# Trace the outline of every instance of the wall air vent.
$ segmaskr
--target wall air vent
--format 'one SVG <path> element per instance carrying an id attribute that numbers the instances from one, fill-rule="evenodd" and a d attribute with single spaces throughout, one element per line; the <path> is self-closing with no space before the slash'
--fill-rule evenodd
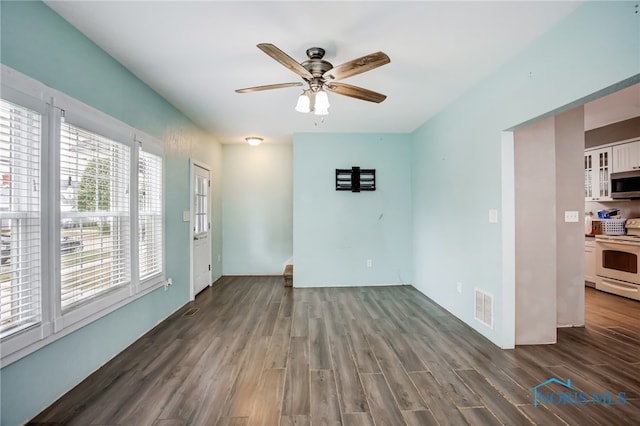
<path id="1" fill-rule="evenodd" d="M 475 319 L 482 323 L 491 329 L 495 328 L 494 327 L 494 300 L 492 295 L 481 290 L 475 287 L 474 296 L 474 305 Z"/>

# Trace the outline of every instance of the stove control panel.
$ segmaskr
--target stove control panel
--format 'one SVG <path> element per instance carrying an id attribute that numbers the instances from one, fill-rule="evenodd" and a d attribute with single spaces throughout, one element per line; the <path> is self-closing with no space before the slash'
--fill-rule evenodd
<path id="1" fill-rule="evenodd" d="M 631 218 L 626 221 L 625 225 L 627 232 L 628 235 L 640 236 L 640 218 Z"/>

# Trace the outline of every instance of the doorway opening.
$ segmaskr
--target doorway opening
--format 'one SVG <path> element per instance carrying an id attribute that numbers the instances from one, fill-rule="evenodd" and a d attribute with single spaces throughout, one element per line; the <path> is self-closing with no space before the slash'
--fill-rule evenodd
<path id="1" fill-rule="evenodd" d="M 625 112 L 609 106 L 594 119 L 596 105 L 605 104 L 608 96 L 640 83 L 640 74 L 578 100 L 564 107 L 528 121 L 503 134 L 503 208 L 505 215 L 511 210 L 514 219 L 512 224 L 503 223 L 503 236 L 509 244 L 502 244 L 505 251 L 513 246 L 514 257 L 504 255 L 503 278 L 513 283 L 513 293 L 505 292 L 505 296 L 514 301 L 514 345 L 556 343 L 558 328 L 585 325 L 585 274 L 583 222 L 585 210 L 584 191 L 584 166 L 585 132 L 598 121 L 604 126 L 604 120 L 618 121 L 640 116 L 640 105 L 636 99 L 633 111 Z M 578 212 L 578 223 L 565 222 L 566 213 Z M 513 136 L 509 146 L 509 134 Z M 513 155 L 504 155 L 511 150 Z"/>

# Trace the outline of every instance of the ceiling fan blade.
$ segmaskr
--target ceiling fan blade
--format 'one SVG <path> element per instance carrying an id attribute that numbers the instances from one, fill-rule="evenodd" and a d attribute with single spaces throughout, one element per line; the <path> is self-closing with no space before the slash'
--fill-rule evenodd
<path id="1" fill-rule="evenodd" d="M 275 45 L 267 43 L 257 44 L 258 48 L 277 61 L 295 73 L 308 80 L 312 79 L 313 75 L 306 69 L 300 64 L 277 47 Z"/>
<path id="2" fill-rule="evenodd" d="M 293 82 L 291 83 L 287 83 L 267 85 L 240 89 L 234 90 L 238 93 L 247 93 L 260 91 L 276 89 L 290 87 L 299 86 L 303 86 L 303 82 Z"/>
<path id="3" fill-rule="evenodd" d="M 327 84 L 326 89 L 331 92 L 355 98 L 366 101 L 378 103 L 382 102 L 386 99 L 386 95 L 381 94 L 370 90 L 355 86 L 342 83 L 332 82 Z"/>
<path id="4" fill-rule="evenodd" d="M 353 60 L 340 65 L 331 69 L 324 73 L 323 77 L 329 80 L 339 80 L 371 70 L 386 64 L 390 62 L 390 58 L 383 52 L 377 52 Z"/>

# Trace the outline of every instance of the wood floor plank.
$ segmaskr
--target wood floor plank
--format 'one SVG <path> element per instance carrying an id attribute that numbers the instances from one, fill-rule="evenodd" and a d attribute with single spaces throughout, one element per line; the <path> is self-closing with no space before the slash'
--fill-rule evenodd
<path id="1" fill-rule="evenodd" d="M 466 421 L 470 425 L 495 426 L 499 426 L 503 425 L 487 408 L 483 407 L 477 407 L 473 408 L 463 408 L 460 410 Z"/>
<path id="2" fill-rule="evenodd" d="M 226 341 L 218 337 L 211 342 L 207 350 L 200 355 L 199 362 L 193 367 L 188 367 L 189 374 L 172 393 L 168 400 L 160 400 L 158 406 L 162 410 L 158 418 L 176 418 L 189 420 L 198 415 L 200 408 L 209 397 L 217 397 L 221 404 L 226 397 L 227 392 L 215 392 L 219 389 L 228 391 L 237 377 L 238 366 L 233 364 L 233 355 L 245 348 L 245 341 L 238 339 Z M 156 401 L 152 393 L 143 397 L 152 401 Z M 211 387 L 214 382 L 217 388 L 212 395 Z M 226 370 L 226 374 L 218 374 L 222 369 Z M 131 409 L 136 410 L 137 404 L 133 404 Z"/>
<path id="3" fill-rule="evenodd" d="M 270 369 L 277 369 L 286 368 L 290 345 L 291 317 L 278 317 L 275 321 L 274 331 L 269 344 L 265 361 L 265 368 Z"/>
<path id="4" fill-rule="evenodd" d="M 310 369 L 317 370 L 328 369 L 332 368 L 331 360 L 331 356 L 326 328 L 324 320 L 321 318 L 309 318 L 310 360 Z"/>
<path id="5" fill-rule="evenodd" d="M 199 409 L 193 413 L 182 411 L 182 403 L 173 404 L 172 408 L 177 416 L 185 416 L 187 424 L 215 424 L 217 419 L 222 416 L 222 411 L 228 401 L 228 398 L 232 393 L 233 386 L 237 379 L 238 375 L 238 368 L 234 366 L 230 363 L 227 368 L 224 368 L 213 377 L 202 398 L 199 405 Z M 181 395 L 179 402 L 185 395 Z"/>
<path id="6" fill-rule="evenodd" d="M 287 416 L 298 415 L 310 415 L 310 389 L 309 344 L 308 337 L 299 337 L 291 337 L 291 343 L 289 355 L 284 394 L 284 399 L 282 409 L 282 414 Z"/>
<path id="7" fill-rule="evenodd" d="M 407 425 L 408 426 L 439 426 L 439 424 L 433 416 L 430 411 L 426 410 L 422 410 L 418 411 L 402 411 L 402 414 Z"/>
<path id="8" fill-rule="evenodd" d="M 280 426 L 310 426 L 310 416 L 297 415 L 295 416 L 282 416 L 280 420 Z"/>
<path id="9" fill-rule="evenodd" d="M 365 337 L 365 343 L 359 342 L 356 339 L 355 343 L 350 333 L 348 336 L 353 346 L 354 359 L 355 359 L 358 370 L 361 374 L 370 373 L 380 373 L 381 371 L 379 365 L 372 348 L 369 345 Z"/>
<path id="10" fill-rule="evenodd" d="M 258 381 L 262 372 L 269 339 L 266 337 L 254 337 L 254 338 L 240 356 L 244 359 L 242 366 L 239 370 L 238 376 L 229 394 L 227 401 L 225 405 L 225 409 L 221 410 L 221 415 L 225 417 L 247 417 L 251 415 L 252 401 L 256 398 L 257 394 L 256 384 Z"/>
<path id="11" fill-rule="evenodd" d="M 410 376 L 427 405 L 432 414 L 441 425 L 465 425 L 466 422 L 457 406 L 449 399 L 445 390 L 429 372 L 413 372 Z"/>
<path id="12" fill-rule="evenodd" d="M 555 414 L 550 411 L 544 406 L 538 406 L 534 407 L 533 404 L 524 404 L 517 407 L 526 415 L 537 425 L 567 425 L 567 423 Z"/>
<path id="13" fill-rule="evenodd" d="M 342 417 L 343 417 L 343 422 L 344 426 L 375 426 L 371 417 L 370 413 L 344 413 Z"/>
<path id="14" fill-rule="evenodd" d="M 461 377 L 464 381 L 483 401 L 485 406 L 490 409 L 493 414 L 504 424 L 515 424 L 520 425 L 531 424 L 528 418 L 512 404 L 501 394 L 479 373 L 475 370 L 457 370 L 456 374 Z"/>
<path id="15" fill-rule="evenodd" d="M 420 358 L 416 354 L 406 340 L 407 335 L 397 334 L 386 334 L 385 339 L 389 346 L 396 354 L 406 372 L 426 371 L 426 367 Z"/>
<path id="16" fill-rule="evenodd" d="M 309 310 L 307 302 L 295 303 L 292 321 L 291 336 L 299 337 L 304 336 L 304 337 L 308 336 L 309 330 L 309 321 L 308 310 Z"/>
<path id="17" fill-rule="evenodd" d="M 332 370 L 313 370 L 311 373 L 311 396 L 310 400 L 311 410 L 311 425 L 337 425 L 342 424 L 340 410 L 340 405 L 335 381 Z"/>
<path id="18" fill-rule="evenodd" d="M 330 301 L 328 302 L 323 302 L 323 310 L 325 322 L 327 333 L 330 336 L 337 336 L 345 334 L 344 323 L 342 316 L 335 302 Z"/>
<path id="19" fill-rule="evenodd" d="M 283 398 L 284 387 L 285 371 L 281 369 L 268 369 L 263 372 L 257 387 L 258 391 L 254 403 L 250 420 L 247 424 L 259 426 L 271 426 L 279 423 L 281 415 L 281 402 Z"/>
<path id="20" fill-rule="evenodd" d="M 343 413 L 369 412 L 369 408 L 367 402 L 366 397 L 356 365 L 351 353 L 349 346 L 348 338 L 344 335 L 340 336 L 330 336 L 330 344 L 337 387 Z"/>
<path id="21" fill-rule="evenodd" d="M 278 316 L 288 318 L 292 316 L 294 307 L 294 291 L 291 287 L 287 287 L 284 292 L 281 303 L 281 307 Z"/>
<path id="22" fill-rule="evenodd" d="M 376 425 L 405 425 L 406 423 L 401 412 L 396 404 L 392 393 L 388 386 L 387 382 L 382 374 L 363 374 L 362 379 L 367 396 L 370 403 L 372 417 Z"/>
<path id="23" fill-rule="evenodd" d="M 251 423 L 249 423 L 249 418 L 247 417 L 233 418 L 223 417 L 225 418 L 220 418 L 216 424 L 216 426 L 247 426 Z"/>
<path id="24" fill-rule="evenodd" d="M 276 324 L 276 320 L 280 307 L 280 302 L 273 302 L 269 304 L 267 310 L 261 325 L 260 336 L 272 336 Z"/>
<path id="25" fill-rule="evenodd" d="M 368 341 L 365 333 L 359 325 L 354 321 L 345 324 L 345 328 L 354 357 L 359 373 L 380 373 L 378 362 Z"/>
<path id="26" fill-rule="evenodd" d="M 501 370 L 496 369 L 494 365 L 483 362 L 475 364 L 475 369 L 495 388 L 512 403 L 516 405 L 521 404 L 525 404 L 530 402 L 530 396 L 527 389 L 521 386 L 513 380 Z"/>
<path id="27" fill-rule="evenodd" d="M 426 408 L 425 404 L 413 383 L 403 368 L 401 362 L 391 348 L 384 339 L 378 336 L 368 336 L 368 339 L 371 344 L 385 378 L 401 410 L 420 410 Z"/>
<path id="28" fill-rule="evenodd" d="M 34 418 L 29 424 L 57 424 L 86 426 L 93 424 L 145 424 L 161 426 L 247 424 L 289 425 L 336 424 L 367 426 L 438 423 L 444 425 L 526 424 L 530 422 L 541 425 L 640 425 L 640 357 L 640 303 L 591 289 L 585 289 L 585 327 L 558 329 L 558 344 L 524 346 L 504 351 L 410 286 L 294 289 L 283 287 L 282 277 L 223 277 Z M 570 381 L 577 392 L 628 392 L 626 405 L 555 405 L 546 403 L 534 407 L 531 388 L 553 377 Z M 564 386 L 549 384 L 545 390 L 565 392 Z M 199 309 L 194 316 L 183 316 L 190 309 Z"/>

